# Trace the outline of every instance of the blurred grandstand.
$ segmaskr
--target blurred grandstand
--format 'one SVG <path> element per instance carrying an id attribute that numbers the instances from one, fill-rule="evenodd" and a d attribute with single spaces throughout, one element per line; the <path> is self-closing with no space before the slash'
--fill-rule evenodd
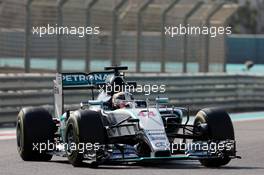
<path id="1" fill-rule="evenodd" d="M 212 38 L 206 35 L 188 35 L 171 38 L 164 35 L 164 26 L 176 26 L 180 24 L 188 24 L 196 26 L 226 26 L 229 19 L 235 12 L 238 6 L 227 1 L 212 0 L 100 0 L 0 0 L 0 61 L 7 60 L 16 62 L 16 66 L 21 68 L 26 72 L 33 71 L 34 63 L 40 64 L 34 67 L 50 70 L 53 69 L 59 71 L 70 69 L 72 68 L 89 70 L 97 70 L 106 65 L 115 65 L 124 64 L 128 65 L 130 70 L 135 72 L 153 71 L 153 67 L 160 72 L 221 72 L 225 71 L 226 56 L 226 36 L 223 35 Z M 102 33 L 97 36 L 87 36 L 83 38 L 73 35 L 46 35 L 41 38 L 37 35 L 33 35 L 31 30 L 33 26 L 47 26 L 48 24 L 52 25 L 73 26 L 100 26 Z M 65 65 L 66 61 L 74 61 L 69 63 Z M 40 61 L 44 59 L 45 63 Z M 55 66 L 51 65 L 53 62 Z"/>

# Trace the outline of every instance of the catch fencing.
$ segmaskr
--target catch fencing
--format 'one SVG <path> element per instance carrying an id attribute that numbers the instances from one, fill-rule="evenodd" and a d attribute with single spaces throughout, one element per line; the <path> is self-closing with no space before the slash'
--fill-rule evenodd
<path id="1" fill-rule="evenodd" d="M 14 67 L 22 67 L 26 72 L 30 72 L 34 69 L 51 69 L 59 71 L 75 68 L 80 70 L 93 71 L 107 65 L 129 65 L 129 70 L 134 72 L 224 72 L 226 57 L 225 41 L 226 35 L 220 35 L 214 38 L 207 35 L 182 35 L 173 38 L 165 35 L 164 26 L 172 26 L 187 25 L 200 27 L 221 26 L 226 27 L 228 20 L 235 12 L 238 6 L 225 0 L 107 0 L 0 0 L 0 63 L 3 62 L 2 66 L 9 65 L 8 61 L 12 62 Z M 99 26 L 101 30 L 100 35 L 88 35 L 81 37 L 74 35 L 47 35 L 40 37 L 32 32 L 33 27 L 48 26 L 46 25 L 75 27 L 84 26 Z M 70 66 L 65 65 L 67 60 L 73 61 Z M 78 67 L 76 61 L 80 61 L 80 67 Z"/>
<path id="2" fill-rule="evenodd" d="M 191 111 L 196 111 L 201 108 L 213 106 L 223 107 L 227 110 L 238 111 L 244 111 L 262 109 L 264 108 L 264 77 L 255 75 L 237 75 L 215 74 L 187 74 L 183 75 L 161 74 L 128 74 L 127 81 L 136 81 L 140 85 L 166 85 L 166 89 L 165 93 L 151 93 L 151 95 L 147 96 L 142 93 L 135 93 L 136 99 L 149 99 L 152 104 L 156 97 L 169 97 L 171 105 L 182 107 L 189 107 Z M 53 74 L 0 74 L 0 122 L 15 122 L 18 111 L 23 107 L 30 106 L 42 106 L 47 107 L 52 113 L 53 103 L 53 86 L 52 81 L 56 76 Z M 65 91 L 65 102 L 67 106 L 79 107 L 79 102 L 91 99 L 91 94 L 90 90 L 79 90 L 77 91 Z"/>

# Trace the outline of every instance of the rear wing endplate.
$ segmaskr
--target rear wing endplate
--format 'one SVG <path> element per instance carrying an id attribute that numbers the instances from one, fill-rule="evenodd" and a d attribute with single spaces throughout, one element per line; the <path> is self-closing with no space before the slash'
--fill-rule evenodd
<path id="1" fill-rule="evenodd" d="M 56 78 L 53 82 L 54 88 L 54 105 L 55 115 L 58 119 L 64 112 L 64 97 L 63 91 L 66 90 L 90 89 L 96 89 L 99 84 L 106 83 L 107 79 L 108 79 L 112 76 L 114 76 L 114 72 L 112 71 L 108 71 L 110 72 L 101 72 L 81 73 L 58 73 L 56 74 Z"/>

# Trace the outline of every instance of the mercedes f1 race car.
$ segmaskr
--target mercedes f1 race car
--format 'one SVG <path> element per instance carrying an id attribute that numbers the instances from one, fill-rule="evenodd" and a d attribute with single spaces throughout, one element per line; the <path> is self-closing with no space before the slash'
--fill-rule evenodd
<path id="1" fill-rule="evenodd" d="M 224 110 L 215 108 L 206 108 L 199 111 L 194 118 L 190 117 L 188 109 L 170 105 L 168 98 L 157 97 L 156 99 L 151 101 L 147 99 L 135 99 L 132 93 L 127 90 L 137 86 L 137 82 L 132 82 L 126 81 L 124 71 L 128 67 L 106 67 L 104 72 L 78 73 L 57 73 L 54 82 L 54 117 L 44 107 L 29 107 L 21 109 L 18 115 L 17 122 L 17 144 L 18 152 L 22 159 L 26 161 L 49 161 L 54 155 L 58 156 L 67 157 L 70 163 L 74 166 L 81 166 L 85 163 L 95 167 L 102 164 L 115 163 L 141 162 L 171 160 L 199 160 L 201 164 L 207 167 L 217 167 L 225 165 L 229 163 L 231 159 L 236 158 L 236 146 L 233 126 L 230 117 Z M 78 90 L 80 89 L 91 91 L 92 99 L 80 102 L 77 110 L 66 109 L 64 103 L 64 91 L 69 90 Z"/>

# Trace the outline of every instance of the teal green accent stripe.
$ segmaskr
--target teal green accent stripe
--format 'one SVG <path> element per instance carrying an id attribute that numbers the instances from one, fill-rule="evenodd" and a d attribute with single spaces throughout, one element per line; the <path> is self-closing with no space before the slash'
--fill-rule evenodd
<path id="1" fill-rule="evenodd" d="M 143 161 L 158 160 L 179 160 L 194 159 L 198 159 L 198 157 L 190 157 L 186 155 L 176 155 L 178 156 L 162 157 L 146 157 L 134 158 L 118 159 L 114 159 L 110 161 L 121 162 L 134 162 Z"/>

